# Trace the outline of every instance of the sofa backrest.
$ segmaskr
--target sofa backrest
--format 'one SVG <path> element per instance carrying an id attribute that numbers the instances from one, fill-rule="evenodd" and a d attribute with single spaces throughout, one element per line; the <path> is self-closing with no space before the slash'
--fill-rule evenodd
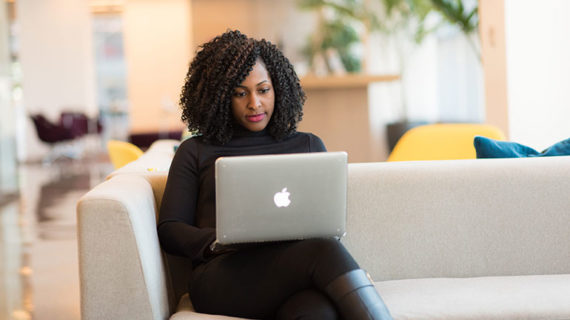
<path id="1" fill-rule="evenodd" d="M 458 160 L 434 161 L 361 163 L 349 163 L 348 176 L 347 236 L 341 239 L 363 268 L 368 270 L 374 280 L 387 280 L 432 277 L 462 277 L 570 273 L 570 252 L 564 244 L 570 243 L 570 173 L 570 157 L 550 157 L 546 158 Z M 159 208 L 167 177 L 167 172 L 148 172 L 143 175 L 152 187 L 157 207 Z"/>
<path id="2" fill-rule="evenodd" d="M 368 270 L 375 280 L 383 280 L 434 277 L 463 277 L 570 273 L 570 228 L 570 156 L 543 158 L 456 160 L 349 164 L 347 235 L 343 241 L 362 267 Z"/>

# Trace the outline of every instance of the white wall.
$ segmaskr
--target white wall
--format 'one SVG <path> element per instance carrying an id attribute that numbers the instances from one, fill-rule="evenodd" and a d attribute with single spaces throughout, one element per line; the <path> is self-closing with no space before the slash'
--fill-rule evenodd
<path id="1" fill-rule="evenodd" d="M 32 112 L 42 112 L 52 120 L 56 120 L 62 110 L 86 111 L 91 117 L 96 114 L 94 82 L 94 71 L 92 53 L 92 35 L 90 15 L 87 1 L 65 0 L 17 0 L 16 4 L 19 44 L 19 55 L 22 72 L 23 102 L 23 111 L 19 113 L 19 124 L 25 126 L 19 129 L 19 155 L 22 161 L 42 157 L 48 149 L 37 137 L 35 130 L 28 116 Z"/>
<path id="2" fill-rule="evenodd" d="M 505 25 L 506 41 L 508 106 L 510 133 L 510 140 L 522 143 L 540 151 L 556 142 L 570 137 L 570 18 L 570 1 L 564 0 L 505 0 Z"/>
<path id="3" fill-rule="evenodd" d="M 151 132 L 182 129 L 184 126 L 180 118 L 181 113 L 178 106 L 179 96 L 192 55 L 191 48 L 192 41 L 191 26 L 191 5 L 189 0 L 163 0 L 159 1 L 137 0 L 130 0 L 125 3 L 123 15 L 125 54 L 125 60 L 127 64 L 127 80 L 131 127 L 131 132 Z"/>
<path id="4" fill-rule="evenodd" d="M 483 69 L 478 54 L 470 44 L 466 36 L 457 29 L 449 27 L 442 30 L 438 35 L 437 60 L 437 68 L 436 72 L 438 85 L 437 90 L 438 121 L 446 122 L 484 122 L 484 110 Z M 471 37 L 473 45 L 478 46 L 478 34 L 472 34 Z"/>
<path id="5" fill-rule="evenodd" d="M 405 33 L 388 36 L 375 34 L 370 37 L 370 59 L 367 72 L 381 74 L 392 73 L 401 74 L 401 80 L 389 83 L 372 84 L 370 92 L 370 124 L 376 135 L 386 142 L 384 149 L 387 157 L 389 153 L 385 129 L 388 124 L 402 120 L 428 122 L 481 122 L 484 118 L 484 100 L 482 63 L 462 32 L 456 27 L 447 25 L 425 37 L 421 44 L 414 43 Z M 430 18 L 435 24 L 439 23 L 441 17 L 432 14 Z M 476 33 L 473 37 L 477 45 Z"/>

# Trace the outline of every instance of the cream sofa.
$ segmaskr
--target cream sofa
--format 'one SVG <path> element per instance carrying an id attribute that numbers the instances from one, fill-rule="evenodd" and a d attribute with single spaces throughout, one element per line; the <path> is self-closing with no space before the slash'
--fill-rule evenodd
<path id="1" fill-rule="evenodd" d="M 395 319 L 570 319 L 570 157 L 470 160 L 375 163 L 349 163 L 347 236 L 342 240 L 364 269 L 368 270 Z M 182 258 L 165 255 L 160 249 L 156 231 L 156 218 L 175 141 L 160 141 L 154 145 L 138 160 L 112 173 L 107 180 L 91 190 L 78 203 L 78 231 L 81 290 L 81 310 L 83 319 L 230 319 L 226 317 L 195 313 L 185 292 L 189 262 Z"/>

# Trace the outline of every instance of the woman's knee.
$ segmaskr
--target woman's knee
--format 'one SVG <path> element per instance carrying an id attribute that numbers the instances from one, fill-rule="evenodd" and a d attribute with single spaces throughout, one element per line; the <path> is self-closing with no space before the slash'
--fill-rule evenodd
<path id="1" fill-rule="evenodd" d="M 338 318 L 337 312 L 332 302 L 323 294 L 315 290 L 309 289 L 297 293 L 290 297 L 277 311 L 275 319 L 280 320 L 308 320 L 313 319 L 332 320 Z"/>
<path id="2" fill-rule="evenodd" d="M 311 255 L 314 262 L 313 269 L 313 280 L 319 289 L 323 287 L 335 278 L 349 271 L 360 268 L 356 262 L 340 241 L 328 238 L 324 238 L 322 239 L 314 239 L 304 240 L 306 246 L 310 248 Z"/>
<path id="3" fill-rule="evenodd" d="M 340 263 L 342 264 L 353 265 L 348 269 L 355 269 L 359 267 L 348 251 L 341 242 L 335 239 L 331 238 L 320 238 L 316 239 L 304 240 L 308 242 L 308 245 L 313 247 L 312 251 L 314 251 L 316 255 L 320 257 L 323 262 L 329 264 L 336 264 Z"/>
<path id="4" fill-rule="evenodd" d="M 323 254 L 331 254 L 344 256 L 349 254 L 341 242 L 333 238 L 315 238 L 313 239 L 308 239 L 302 241 L 305 246 L 309 247 L 311 252 L 318 255 Z"/>

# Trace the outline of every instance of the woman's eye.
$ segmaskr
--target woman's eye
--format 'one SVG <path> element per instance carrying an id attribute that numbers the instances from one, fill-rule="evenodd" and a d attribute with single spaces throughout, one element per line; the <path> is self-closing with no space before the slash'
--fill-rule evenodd
<path id="1" fill-rule="evenodd" d="M 260 89 L 259 92 L 262 93 L 266 93 L 270 91 L 270 89 L 268 88 L 262 88 L 264 89 Z"/>
<path id="2" fill-rule="evenodd" d="M 233 96 L 234 95 L 236 97 L 242 97 L 246 95 L 246 93 L 244 92 L 234 92 Z"/>

